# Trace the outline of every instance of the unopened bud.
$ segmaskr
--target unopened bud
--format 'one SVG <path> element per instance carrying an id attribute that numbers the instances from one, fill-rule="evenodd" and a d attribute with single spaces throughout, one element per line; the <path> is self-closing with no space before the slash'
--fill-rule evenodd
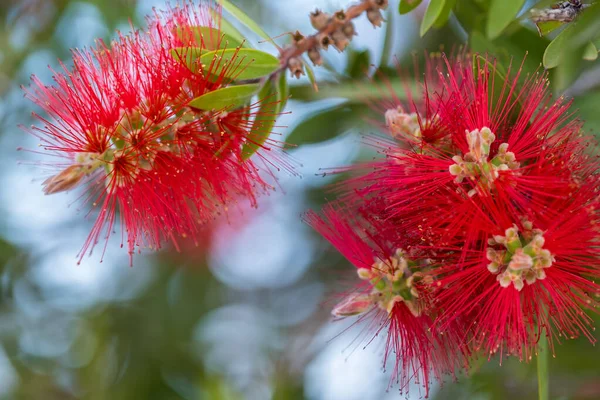
<path id="1" fill-rule="evenodd" d="M 309 58 L 315 66 L 317 66 L 322 65 L 323 61 L 321 55 L 319 51 L 316 47 L 312 47 L 314 48 L 309 49 L 307 53 L 307 54 Z"/>
<path id="2" fill-rule="evenodd" d="M 369 310 L 374 304 L 372 299 L 370 295 L 364 294 L 357 294 L 353 293 L 345 298 L 339 303 L 336 305 L 332 311 L 332 315 L 339 317 L 346 317 L 361 314 Z"/>
<path id="3" fill-rule="evenodd" d="M 319 31 L 323 29 L 327 26 L 330 16 L 329 14 L 325 13 L 318 9 L 314 10 L 316 11 L 310 13 L 310 17 L 311 23 L 314 28 Z"/>
<path id="4" fill-rule="evenodd" d="M 288 63 L 288 67 L 293 77 L 300 78 L 300 76 L 304 75 L 303 63 L 302 62 L 299 58 L 295 57 L 294 57 L 290 59 Z"/>
<path id="5" fill-rule="evenodd" d="M 354 35 L 356 35 L 356 31 L 353 23 L 352 22 L 348 22 L 343 26 L 342 30 L 346 37 L 351 40 Z"/>
<path id="6" fill-rule="evenodd" d="M 374 8 L 381 9 L 387 9 L 388 5 L 388 0 L 367 0 Z"/>
<path id="7" fill-rule="evenodd" d="M 367 11 L 367 19 L 376 27 L 380 27 L 384 21 L 384 19 L 379 9 L 372 8 Z"/>
<path id="8" fill-rule="evenodd" d="M 347 46 L 348 46 L 350 42 L 349 38 L 345 35 L 343 31 L 338 29 L 332 35 L 333 42 L 336 48 L 340 51 L 344 51 Z"/>
<path id="9" fill-rule="evenodd" d="M 58 174 L 47 179 L 43 183 L 43 192 L 47 195 L 69 190 L 77 186 L 78 184 L 86 174 L 84 166 L 80 164 L 75 164 L 68 167 Z"/>

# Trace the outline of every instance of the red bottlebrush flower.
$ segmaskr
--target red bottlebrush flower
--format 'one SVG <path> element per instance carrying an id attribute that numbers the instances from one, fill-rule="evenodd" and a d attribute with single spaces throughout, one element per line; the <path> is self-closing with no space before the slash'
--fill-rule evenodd
<path id="1" fill-rule="evenodd" d="M 488 216 L 497 207 L 508 207 L 512 215 L 525 215 L 533 195 L 543 193 L 549 198 L 564 194 L 565 187 L 573 187 L 579 179 L 588 175 L 595 166 L 575 161 L 570 155 L 581 151 L 587 139 L 579 135 L 580 125 L 577 121 L 567 122 L 569 104 L 560 99 L 551 103 L 545 77 L 535 75 L 517 90 L 517 78 L 505 82 L 498 98 L 493 99 L 495 70 L 488 61 L 478 68 L 479 74 L 475 77 L 472 65 L 464 65 L 458 60 L 439 68 L 437 76 L 430 76 L 422 94 L 425 111 L 416 110 L 409 115 L 397 107 L 387 110 L 385 117 L 390 134 L 397 139 L 397 143 L 381 142 L 377 144 L 386 158 L 357 168 L 367 172 L 351 181 L 352 193 L 346 192 L 346 201 L 360 205 L 367 212 L 376 206 L 402 230 L 402 240 L 416 240 L 426 244 L 442 246 L 458 236 L 478 238 L 478 233 L 492 227 Z"/>
<path id="2" fill-rule="evenodd" d="M 553 351 L 554 343 L 584 335 L 594 344 L 593 321 L 584 311 L 597 311 L 600 286 L 595 283 L 600 277 L 600 238 L 597 190 L 597 184 L 580 186 L 572 195 L 548 201 L 542 210 L 533 210 L 519 219 L 510 222 L 508 213 L 491 217 L 497 225 L 478 245 L 467 251 L 459 247 L 444 249 L 445 261 L 431 271 L 439 286 L 438 305 L 443 311 L 438 322 L 442 325 L 457 318 L 472 320 L 467 332 L 470 346 L 477 350 L 482 349 L 490 354 L 515 355 L 522 360 L 529 360 L 535 352 L 536 345 L 541 336 L 547 336 Z"/>
<path id="3" fill-rule="evenodd" d="M 74 68 L 55 73 L 55 86 L 47 87 L 35 77 L 27 95 L 48 114 L 49 118 L 37 116 L 45 125 L 31 129 L 41 140 L 43 149 L 64 160 L 59 166 L 63 171 L 45 181 L 45 192 L 49 194 L 70 189 L 89 182 L 86 198 L 98 211 L 96 222 L 82 249 L 81 257 L 112 232 L 117 213 L 126 232 L 127 247 L 132 255 L 136 246 L 160 247 L 165 240 L 176 242 L 177 237 L 194 237 L 200 226 L 243 198 L 256 205 L 256 195 L 273 188 L 261 177 L 261 171 L 268 171 L 275 164 L 260 153 L 271 141 L 259 148 L 259 165 L 243 156 L 242 147 L 260 125 L 251 119 L 258 114 L 259 102 L 248 106 L 206 110 L 196 109 L 189 103 L 198 97 L 225 87 L 251 60 L 238 60 L 234 54 L 227 66 L 215 62 L 193 68 L 185 61 L 187 52 L 213 50 L 221 47 L 223 38 L 218 28 L 218 22 L 211 19 L 208 5 L 184 1 L 149 20 L 149 31 L 120 37 L 109 46 L 101 42 L 92 51 L 74 51 L 73 57 Z M 207 30 L 200 35 L 200 26 Z M 262 119 L 274 117 L 261 114 Z"/>
<path id="4" fill-rule="evenodd" d="M 353 178 L 343 197 L 348 212 L 382 223 L 379 232 L 396 247 L 410 250 L 412 256 L 430 260 L 429 275 L 434 281 L 435 327 L 443 329 L 457 323 L 464 327 L 464 345 L 475 351 L 482 349 L 489 353 L 513 354 L 528 362 L 541 335 L 547 335 L 553 343 L 582 334 L 592 341 L 591 322 L 584 312 L 598 307 L 600 263 L 597 200 L 599 161 L 586 149 L 595 142 L 581 133 L 581 124 L 574 120 L 564 99 L 551 100 L 545 75 L 535 74 L 519 82 L 518 75 L 499 84 L 495 64 L 488 59 L 476 65 L 464 65 L 459 61 L 445 63 L 424 87 L 424 110 L 413 106 L 414 115 L 395 105 L 384 113 L 390 134 L 398 141 L 376 142 L 385 158 L 362 166 L 349 168 L 364 173 Z"/>
<path id="5" fill-rule="evenodd" d="M 397 380 L 401 391 L 407 387 L 412 380 L 423 385 L 427 397 L 431 379 L 443 380 L 443 374 L 453 374 L 464 365 L 467 357 L 460 347 L 461 339 L 458 324 L 450 324 L 443 332 L 432 330 L 434 314 L 430 277 L 426 274 L 427 260 L 414 258 L 408 253 L 398 248 L 379 234 L 376 228 L 362 219 L 353 218 L 339 209 L 328 205 L 320 216 L 313 212 L 307 214 L 306 221 L 332 244 L 357 270 L 358 277 L 362 281 L 355 290 L 346 295 L 332 311 L 333 316 L 342 317 L 360 315 L 359 322 L 364 322 L 377 333 L 386 331 L 387 337 L 384 358 L 384 367 L 391 354 L 395 356 L 392 380 Z"/>

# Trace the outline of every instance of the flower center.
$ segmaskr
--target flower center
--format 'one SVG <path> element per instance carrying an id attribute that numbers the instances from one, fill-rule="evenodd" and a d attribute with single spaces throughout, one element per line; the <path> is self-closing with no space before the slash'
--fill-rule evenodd
<path id="1" fill-rule="evenodd" d="M 507 288 L 512 283 L 518 291 L 522 290 L 526 281 L 530 286 L 537 280 L 543 280 L 546 276 L 545 269 L 551 267 L 555 259 L 549 250 L 543 248 L 545 241 L 542 230 L 534 229 L 530 221 L 523 221 L 524 229 L 521 233 L 516 225 L 505 230 L 505 235 L 495 235 L 488 241 L 487 258 L 490 262 L 487 267 L 491 273 L 497 275 L 497 280 L 502 287 Z"/>
<path id="2" fill-rule="evenodd" d="M 514 153 L 507 151 L 508 147 L 508 143 L 502 143 L 499 147 L 496 156 L 490 160 L 489 157 L 491 145 L 495 140 L 495 136 L 489 128 L 484 127 L 480 130 L 466 131 L 466 136 L 469 148 L 469 151 L 462 158 L 459 154 L 451 158 L 455 162 L 449 168 L 449 172 L 455 177 L 455 182 L 460 184 L 466 178 L 477 182 L 485 188 L 491 189 L 492 184 L 499 177 L 499 171 L 515 170 L 519 168 L 520 164 L 515 159 Z M 468 192 L 469 196 L 473 196 L 478 190 L 472 189 Z"/>
<path id="3" fill-rule="evenodd" d="M 415 279 L 426 279 L 421 273 L 411 271 L 411 267 L 416 267 L 416 263 L 407 259 L 402 251 L 398 249 L 394 255 L 386 260 L 376 259 L 371 268 L 359 268 L 357 271 L 359 278 L 372 284 L 372 290 L 368 293 L 352 294 L 341 301 L 332 312 L 334 316 L 348 316 L 360 314 L 368 310 L 374 305 L 390 314 L 396 303 L 404 303 L 414 316 L 421 316 L 422 310 L 418 303 L 419 293 L 415 285 Z"/>

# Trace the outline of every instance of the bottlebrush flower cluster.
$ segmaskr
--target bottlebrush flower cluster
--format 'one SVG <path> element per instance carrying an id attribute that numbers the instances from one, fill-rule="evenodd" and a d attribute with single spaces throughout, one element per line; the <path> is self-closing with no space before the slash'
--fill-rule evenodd
<path id="1" fill-rule="evenodd" d="M 383 157 L 368 164 L 348 168 L 356 175 L 341 185 L 341 199 L 326 208 L 321 215 L 310 212 L 306 220 L 327 239 L 357 268 L 359 286 L 335 307 L 332 314 L 341 317 L 359 314 L 362 320 L 371 314 L 378 318 L 377 330 L 387 329 L 386 359 L 395 352 L 395 375 L 403 389 L 414 376 L 427 388 L 431 372 L 437 379 L 444 372 L 451 373 L 476 356 L 511 355 L 528 362 L 536 353 L 539 340 L 549 340 L 551 352 L 557 343 L 584 335 L 594 344 L 592 321 L 587 311 L 597 311 L 600 294 L 600 221 L 597 149 L 592 139 L 583 134 L 580 122 L 573 118 L 568 100 L 552 100 L 544 73 L 503 79 L 494 61 L 477 56 L 473 66 L 464 56 L 452 61 L 444 57 L 428 60 L 426 80 L 418 101 L 373 101 L 392 139 L 372 140 Z"/>
<path id="2" fill-rule="evenodd" d="M 124 227 L 128 249 L 131 255 L 139 245 L 158 249 L 165 240 L 174 241 L 179 237 L 194 237 L 200 226 L 244 197 L 255 205 L 256 195 L 272 188 L 259 172 L 274 164 L 259 153 L 255 161 L 245 160 L 241 146 L 252 141 L 253 130 L 260 129 L 260 123 L 253 122 L 260 104 L 216 106 L 212 109 L 199 109 L 190 104 L 194 99 L 226 87 L 252 60 L 234 56 L 228 61 L 217 57 L 208 64 L 186 62 L 193 52 L 201 53 L 225 47 L 225 36 L 221 34 L 219 9 L 211 9 L 208 4 L 183 1 L 149 18 L 147 31 L 123 35 L 108 45 L 100 41 L 94 49 L 73 52 L 73 68 L 62 65 L 62 70 L 54 72 L 55 86 L 47 86 L 35 77 L 26 93 L 49 117 L 35 115 L 43 124 L 30 129 L 41 141 L 42 149 L 62 160 L 55 164 L 61 171 L 44 182 L 47 195 L 85 184 L 88 192 L 82 197 L 97 211 L 96 222 L 82 249 L 81 256 L 110 235 L 118 218 Z M 173 49 L 183 49 L 177 58 L 173 54 Z M 261 115 L 262 119 L 275 119 L 275 115 Z M 268 150 L 268 143 L 260 148 Z M 274 101 L 267 97 L 263 102 Z"/>

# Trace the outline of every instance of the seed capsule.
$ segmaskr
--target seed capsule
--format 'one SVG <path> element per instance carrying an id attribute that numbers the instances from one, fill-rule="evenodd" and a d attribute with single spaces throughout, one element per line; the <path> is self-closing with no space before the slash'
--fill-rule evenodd
<path id="1" fill-rule="evenodd" d="M 380 27 L 384 21 L 384 19 L 379 9 L 369 9 L 367 12 L 367 19 L 376 27 Z"/>
<path id="2" fill-rule="evenodd" d="M 316 9 L 315 11 L 310 13 L 310 16 L 311 24 L 315 29 L 320 31 L 326 27 L 330 19 L 330 15 L 321 11 L 322 10 Z"/>
<path id="3" fill-rule="evenodd" d="M 374 8 L 381 9 L 387 9 L 389 2 L 388 4 L 388 0 L 367 0 Z"/>
<path id="4" fill-rule="evenodd" d="M 316 47 L 312 47 L 314 48 L 309 49 L 307 53 L 307 54 L 309 58 L 315 66 L 317 66 L 322 65 L 323 61 L 321 55 L 319 51 Z"/>
<path id="5" fill-rule="evenodd" d="M 304 75 L 304 71 L 302 62 L 299 58 L 295 57 L 289 60 L 288 64 L 288 68 L 293 76 L 297 78 L 300 78 L 300 76 Z"/>
<path id="6" fill-rule="evenodd" d="M 332 38 L 335 46 L 339 51 L 344 51 L 347 46 L 349 45 L 350 41 L 350 39 L 346 36 L 342 30 L 337 30 L 332 34 Z"/>
<path id="7" fill-rule="evenodd" d="M 348 22 L 343 26 L 342 30 L 346 37 L 351 40 L 354 35 L 356 35 L 356 32 L 354 24 L 352 22 Z"/>

